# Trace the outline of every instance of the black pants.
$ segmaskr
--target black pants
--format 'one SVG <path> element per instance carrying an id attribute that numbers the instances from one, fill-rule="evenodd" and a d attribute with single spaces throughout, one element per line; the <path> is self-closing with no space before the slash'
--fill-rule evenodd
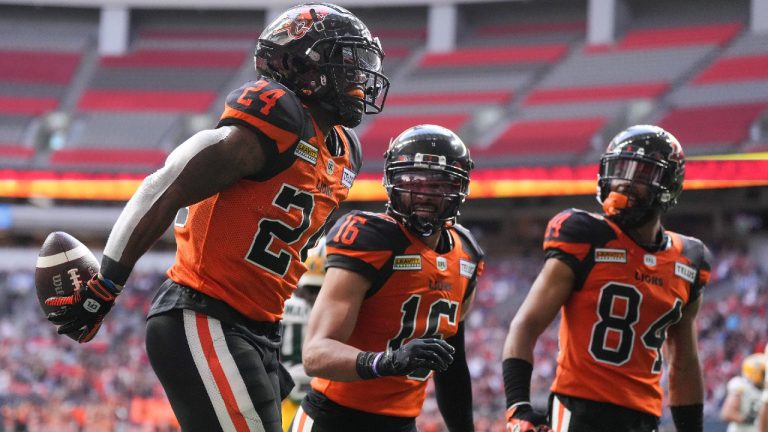
<path id="1" fill-rule="evenodd" d="M 290 431 L 303 432 L 418 432 L 414 418 L 397 417 L 364 412 L 337 404 L 315 390 L 310 390 L 302 402 L 291 424 Z"/>
<path id="2" fill-rule="evenodd" d="M 594 432 L 598 431 L 623 432 L 658 432 L 659 418 L 646 413 L 611 404 L 557 394 L 551 394 L 549 401 L 549 418 L 553 429 L 571 432 Z"/>
<path id="3" fill-rule="evenodd" d="M 149 318 L 147 322 L 146 348 L 152 366 L 165 390 L 173 410 L 184 432 L 240 431 L 251 432 L 281 432 L 281 409 L 280 374 L 285 370 L 279 365 L 277 349 L 258 343 L 249 332 L 239 327 L 228 325 L 207 315 L 187 309 L 174 309 Z"/>

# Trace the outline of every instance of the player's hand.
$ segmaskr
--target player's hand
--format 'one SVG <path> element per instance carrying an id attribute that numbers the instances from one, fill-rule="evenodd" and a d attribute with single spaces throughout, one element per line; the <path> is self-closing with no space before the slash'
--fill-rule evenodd
<path id="1" fill-rule="evenodd" d="M 453 347 L 442 339 L 432 338 L 426 339 L 416 339 L 412 340 L 395 350 L 388 350 L 384 352 L 381 358 L 376 364 L 376 370 L 380 376 L 407 375 L 420 368 L 425 368 L 440 372 L 445 371 L 453 361 L 452 354 L 456 351 Z"/>
<path id="2" fill-rule="evenodd" d="M 104 318 L 111 308 L 121 291 L 122 287 L 96 273 L 86 284 L 82 284 L 75 289 L 72 295 L 59 297 L 50 297 L 44 303 L 49 306 L 56 306 L 62 308 L 47 315 L 48 320 L 59 326 L 57 334 L 65 334 L 69 337 L 81 343 L 85 343 L 93 339 L 99 329 Z"/>
<path id="3" fill-rule="evenodd" d="M 535 411 L 529 403 L 521 403 L 509 407 L 506 412 L 506 432 L 547 432 L 551 430 L 546 423 L 546 416 Z"/>

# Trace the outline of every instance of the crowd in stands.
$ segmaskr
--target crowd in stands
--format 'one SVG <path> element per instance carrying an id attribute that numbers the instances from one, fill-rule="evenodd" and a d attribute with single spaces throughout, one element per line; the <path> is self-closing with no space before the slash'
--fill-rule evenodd
<path id="1" fill-rule="evenodd" d="M 45 320 L 35 295 L 32 268 L 0 273 L 0 432 L 42 431 L 77 432 L 93 431 L 140 432 L 171 432 L 179 429 L 146 357 L 143 341 L 144 318 L 153 293 L 165 275 L 154 273 L 134 273 L 118 305 L 111 313 L 98 337 L 89 344 L 79 345 L 67 338 L 56 336 L 54 327 Z M 698 320 L 700 331 L 700 354 L 706 379 L 705 416 L 715 422 L 725 394 L 727 380 L 739 373 L 742 358 L 765 347 L 767 341 L 768 278 L 744 249 L 723 247 L 715 250 L 713 274 Z M 540 255 L 512 256 L 489 255 L 487 269 L 478 286 L 478 296 L 467 322 L 467 350 L 472 377 L 476 427 L 479 432 L 503 430 L 504 397 L 500 363 L 501 348 L 509 323 L 541 265 Z M 556 322 L 539 341 L 535 351 L 536 363 L 532 386 L 533 403 L 544 408 L 556 365 L 557 336 Z M 417 424 L 422 432 L 439 432 L 445 430 L 430 387 L 429 396 Z"/>

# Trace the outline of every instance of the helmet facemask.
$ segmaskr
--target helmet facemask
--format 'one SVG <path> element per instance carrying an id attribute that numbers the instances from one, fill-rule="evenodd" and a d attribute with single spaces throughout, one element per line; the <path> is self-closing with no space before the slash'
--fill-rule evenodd
<path id="1" fill-rule="evenodd" d="M 409 162 L 399 164 L 395 162 L 386 172 L 384 184 L 389 197 L 388 211 L 398 218 L 413 232 L 422 237 L 429 237 L 437 231 L 454 224 L 459 213 L 459 208 L 469 192 L 469 179 L 463 169 L 445 166 L 445 158 L 441 157 L 443 164 L 426 162 L 419 163 Z M 417 159 L 432 158 L 440 159 L 439 156 L 417 154 Z"/>
<path id="2" fill-rule="evenodd" d="M 673 183 L 671 179 L 674 169 L 669 162 L 647 158 L 640 157 L 636 155 L 610 154 L 601 159 L 598 186 L 598 200 L 602 205 L 607 216 L 624 228 L 633 228 L 644 225 L 656 215 L 672 207 L 675 203 L 680 191 L 674 191 L 665 186 Z M 617 185 L 625 184 L 624 190 L 616 191 Z"/>
<path id="3" fill-rule="evenodd" d="M 313 96 L 320 100 L 327 110 L 337 114 L 339 123 L 347 127 L 355 127 L 361 122 L 363 114 L 375 114 L 381 112 L 388 92 L 389 80 L 381 73 L 383 55 L 378 38 L 350 37 L 331 38 L 318 41 L 307 53 L 309 58 L 318 61 L 319 81 Z"/>

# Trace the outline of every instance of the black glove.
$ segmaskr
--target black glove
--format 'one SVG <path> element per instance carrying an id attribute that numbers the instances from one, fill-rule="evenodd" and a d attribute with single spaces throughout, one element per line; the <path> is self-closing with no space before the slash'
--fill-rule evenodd
<path id="1" fill-rule="evenodd" d="M 395 350 L 389 350 L 382 352 L 362 352 L 357 355 L 357 371 L 359 376 L 364 379 L 374 378 L 384 376 L 405 376 L 420 368 L 424 368 L 441 372 L 446 370 L 453 361 L 454 348 L 442 339 L 430 338 L 426 339 L 414 339 Z"/>
<path id="2" fill-rule="evenodd" d="M 535 411 L 529 403 L 525 402 L 521 402 L 508 408 L 505 416 L 507 421 L 506 432 L 543 432 L 552 430 L 546 425 L 546 416 Z"/>
<path id="3" fill-rule="evenodd" d="M 97 273 L 84 285 L 77 286 L 72 295 L 60 297 L 49 297 L 44 303 L 49 306 L 63 307 L 47 315 L 47 319 L 58 326 L 58 334 L 65 334 L 69 337 L 81 343 L 85 343 L 93 339 L 99 329 L 104 318 L 111 308 L 123 288 Z"/>

